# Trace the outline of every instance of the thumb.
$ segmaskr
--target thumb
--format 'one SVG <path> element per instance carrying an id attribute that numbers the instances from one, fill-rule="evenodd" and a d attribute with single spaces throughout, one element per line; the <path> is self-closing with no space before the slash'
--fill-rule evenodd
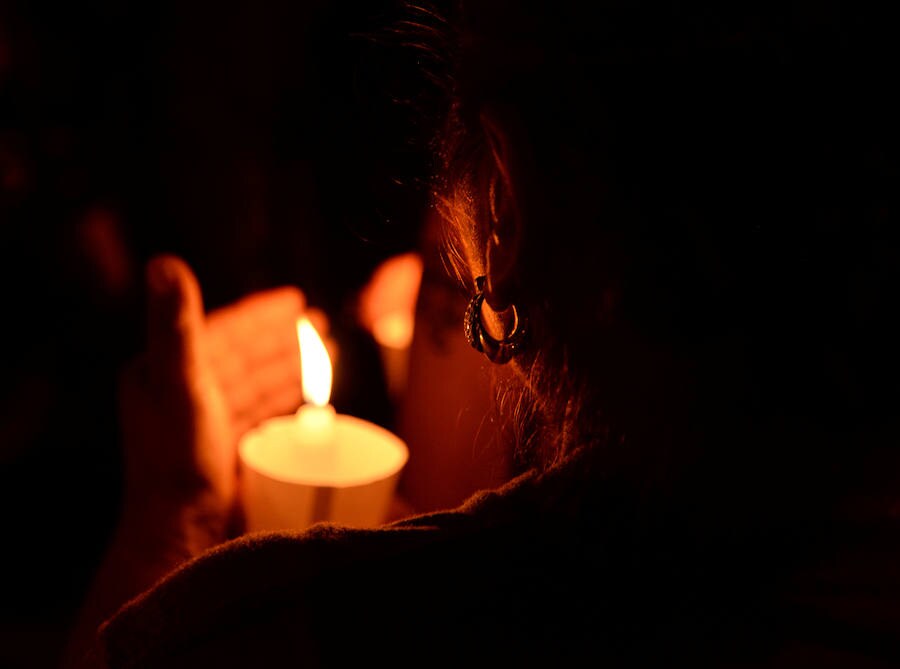
<path id="1" fill-rule="evenodd" d="M 186 383 L 195 378 L 200 362 L 200 354 L 205 323 L 201 292 L 197 279 L 186 262 L 174 255 L 159 255 L 152 258 L 146 265 L 146 280 L 148 297 L 147 326 L 147 352 L 148 372 L 152 380 L 163 383 Z"/>

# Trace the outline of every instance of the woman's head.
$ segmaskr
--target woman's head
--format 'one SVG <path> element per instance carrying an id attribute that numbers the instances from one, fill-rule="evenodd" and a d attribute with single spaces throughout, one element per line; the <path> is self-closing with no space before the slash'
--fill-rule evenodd
<path id="1" fill-rule="evenodd" d="M 487 316 L 512 304 L 529 317 L 531 341 L 516 361 L 533 417 L 528 433 L 546 460 L 586 441 L 604 445 L 612 461 L 652 479 L 657 468 L 669 475 L 692 458 L 720 463 L 717 451 L 753 470 L 777 452 L 788 470 L 811 457 L 833 465 L 828 438 L 846 438 L 890 418 L 897 391 L 896 331 L 889 316 L 897 296 L 896 108 L 876 68 L 889 60 L 890 40 L 878 39 L 879 19 L 782 3 L 777 9 L 674 3 L 599 3 L 585 16 L 582 2 L 464 2 L 449 13 L 452 106 L 441 147 L 446 169 L 438 195 L 451 229 L 451 252 L 470 287 L 476 275 L 487 274 Z"/>

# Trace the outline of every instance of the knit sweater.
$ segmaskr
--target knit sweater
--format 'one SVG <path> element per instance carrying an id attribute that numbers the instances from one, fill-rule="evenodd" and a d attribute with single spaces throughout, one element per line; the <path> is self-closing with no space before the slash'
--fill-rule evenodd
<path id="1" fill-rule="evenodd" d="M 694 666 L 765 667 L 900 667 L 900 547 L 896 522 L 855 529 L 834 545 L 846 547 L 843 557 L 831 548 L 814 563 L 780 558 L 800 544 L 780 535 L 728 541 L 721 535 L 701 537 L 663 513 L 658 520 L 635 520 L 625 496 L 600 484 L 577 454 L 545 474 L 526 473 L 498 490 L 478 494 L 457 509 L 415 517 L 374 529 L 353 529 L 322 523 L 300 533 L 258 533 L 234 539 L 187 563 L 128 604 L 101 628 L 102 648 L 110 668 L 413 666 L 657 666 L 688 662 Z"/>

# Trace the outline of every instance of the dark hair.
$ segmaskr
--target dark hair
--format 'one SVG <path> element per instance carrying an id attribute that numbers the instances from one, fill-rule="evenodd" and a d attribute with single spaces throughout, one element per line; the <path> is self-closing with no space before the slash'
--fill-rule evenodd
<path id="1" fill-rule="evenodd" d="M 522 359 L 523 401 L 510 400 L 522 428 L 520 448 L 547 464 L 586 442 L 602 453 L 610 470 L 629 470 L 651 485 L 694 470 L 740 495 L 760 477 L 794 495 L 799 471 L 811 504 L 852 484 L 872 447 L 859 444 L 895 419 L 898 396 L 897 307 L 898 275 L 896 105 L 882 67 L 897 62 L 895 41 L 885 31 L 890 22 L 840 5 L 713 3 L 597 2 L 585 16 L 582 2 L 479 1 L 456 3 L 440 21 L 423 9 L 423 40 L 442 38 L 431 53 L 445 53 L 448 118 L 439 146 L 445 168 L 435 193 L 454 234 L 449 255 L 462 260 L 487 211 L 492 165 L 478 113 L 488 105 L 506 105 L 520 117 L 540 180 L 531 201 L 517 306 L 527 311 L 532 322 L 532 347 Z"/>

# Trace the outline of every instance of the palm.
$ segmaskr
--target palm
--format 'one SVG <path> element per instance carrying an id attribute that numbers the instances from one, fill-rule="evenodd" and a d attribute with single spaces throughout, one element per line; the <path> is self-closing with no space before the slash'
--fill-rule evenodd
<path id="1" fill-rule="evenodd" d="M 302 294 L 295 288 L 281 288 L 259 293 L 205 316 L 196 280 L 182 261 L 173 260 L 178 293 L 175 306 L 165 304 L 151 309 L 147 351 L 124 372 L 120 389 L 121 408 L 126 464 L 126 489 L 134 500 L 188 500 L 211 495 L 218 508 L 232 508 L 236 491 L 236 442 L 242 433 L 263 419 L 295 409 L 301 400 L 295 321 L 303 305 Z"/>

